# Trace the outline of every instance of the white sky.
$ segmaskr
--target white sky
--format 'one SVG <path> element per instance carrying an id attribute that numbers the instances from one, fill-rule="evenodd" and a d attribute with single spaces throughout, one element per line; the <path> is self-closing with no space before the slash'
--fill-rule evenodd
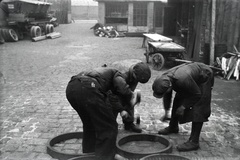
<path id="1" fill-rule="evenodd" d="M 71 0 L 72 4 L 72 5 L 77 6 L 75 5 L 80 6 L 78 5 L 89 6 L 87 5 L 92 6 L 97 6 L 98 4 L 99 3 L 93 0 Z M 160 0 L 163 2 L 167 2 L 169 0 Z"/>
<path id="2" fill-rule="evenodd" d="M 89 6 L 87 5 L 92 6 L 97 6 L 98 4 L 98 2 L 91 0 L 71 0 L 72 5 L 76 5 L 79 6 L 77 5 Z"/>

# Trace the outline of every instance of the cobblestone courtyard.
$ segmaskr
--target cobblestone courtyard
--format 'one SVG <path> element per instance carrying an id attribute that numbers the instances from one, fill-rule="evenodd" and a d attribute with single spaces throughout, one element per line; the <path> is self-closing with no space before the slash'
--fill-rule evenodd
<path id="1" fill-rule="evenodd" d="M 6 43 L 0 46 L 0 155 L 0 160 L 52 160 L 54 159 L 46 153 L 46 144 L 51 138 L 64 133 L 82 131 L 82 124 L 77 114 L 70 106 L 65 97 L 65 88 L 71 76 L 83 70 L 98 67 L 104 64 L 110 64 L 116 61 L 128 59 L 139 59 L 145 62 L 144 50 L 141 46 L 143 38 L 137 37 L 111 38 L 95 37 L 90 27 L 96 22 L 77 22 L 71 24 L 61 25 L 54 30 L 61 33 L 62 37 L 56 39 L 32 42 L 29 38 L 15 43 Z M 240 82 L 234 80 L 226 81 L 216 76 L 212 100 L 212 114 L 208 122 L 204 124 L 200 140 L 201 150 L 182 153 L 178 152 L 174 146 L 188 139 L 191 128 L 191 124 L 180 125 L 180 133 L 166 136 L 173 144 L 173 154 L 185 156 L 191 159 L 224 160 L 240 160 L 240 117 L 239 110 L 230 109 L 239 107 L 240 101 Z M 144 133 L 149 133 L 156 134 L 159 129 L 168 125 L 159 120 L 163 112 L 162 101 L 153 97 L 151 87 L 152 84 L 157 75 L 163 72 L 152 70 L 152 76 L 149 82 L 143 85 L 139 84 L 137 88 L 141 90 L 142 94 L 142 102 L 136 109 L 136 114 L 141 115 L 141 126 L 144 130 Z M 72 147 L 68 147 L 64 148 L 66 152 L 78 152 L 78 145 L 74 145 L 75 141 L 71 141 Z M 119 128 L 119 136 L 131 133 L 123 131 L 121 119 L 118 116 Z"/>

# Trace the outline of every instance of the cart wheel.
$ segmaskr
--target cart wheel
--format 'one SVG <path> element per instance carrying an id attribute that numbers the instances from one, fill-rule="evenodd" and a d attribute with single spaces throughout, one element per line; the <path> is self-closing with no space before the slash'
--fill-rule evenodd
<path id="1" fill-rule="evenodd" d="M 156 70 L 161 70 L 164 65 L 165 61 L 163 55 L 159 53 L 157 53 L 153 55 L 152 58 L 153 68 Z"/>
<path id="2" fill-rule="evenodd" d="M 38 26 L 32 26 L 30 32 L 32 38 L 41 36 L 42 35 L 42 31 L 40 27 Z"/>

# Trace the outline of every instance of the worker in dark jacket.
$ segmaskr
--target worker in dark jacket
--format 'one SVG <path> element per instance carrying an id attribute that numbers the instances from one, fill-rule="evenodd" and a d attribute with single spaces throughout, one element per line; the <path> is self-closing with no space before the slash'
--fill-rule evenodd
<path id="1" fill-rule="evenodd" d="M 151 71 L 148 65 L 139 60 L 132 60 L 131 63 L 127 64 L 127 63 L 128 62 L 124 63 L 126 61 L 118 61 L 112 64 L 113 67 L 119 69 L 123 75 L 124 78 L 132 91 L 134 91 L 139 83 L 147 83 L 149 80 L 151 76 Z M 115 96 L 112 92 L 108 92 L 109 100 L 112 106 L 115 117 L 117 118 L 119 112 L 121 116 L 123 121 L 124 127 L 124 129 L 130 131 L 140 133 L 142 132 L 142 129 L 138 126 L 134 124 L 134 108 L 132 108 L 121 102 L 121 98 L 120 100 L 116 94 Z"/>
<path id="2" fill-rule="evenodd" d="M 116 150 L 116 139 L 118 130 L 118 126 L 115 118 L 113 114 L 112 109 L 107 97 L 107 92 L 110 90 L 121 98 L 121 101 L 129 105 L 127 106 L 133 107 L 137 102 L 137 96 L 136 92 L 132 92 L 124 77 L 118 70 L 110 68 L 101 67 L 88 72 L 82 72 L 77 75 L 73 76 L 68 84 L 66 91 L 66 96 L 68 100 L 72 107 L 76 110 L 80 117 L 82 121 L 83 125 L 83 139 L 82 143 L 83 153 L 95 152 L 97 160 L 112 160 L 117 157 Z"/>
<path id="3" fill-rule="evenodd" d="M 178 123 L 182 124 L 183 123 L 192 122 L 192 128 L 190 137 L 188 141 L 184 143 L 177 146 L 178 151 L 186 151 L 197 150 L 199 147 L 199 138 L 203 123 L 204 122 L 208 121 L 211 111 L 211 96 L 212 88 L 214 84 L 214 78 L 212 69 L 208 66 L 202 63 L 194 63 L 182 64 L 171 69 L 156 78 L 152 86 L 153 91 L 153 95 L 157 98 L 163 98 L 163 102 L 165 110 L 169 110 L 171 105 L 172 91 L 175 90 L 176 94 L 173 101 L 172 113 L 170 122 L 168 127 L 167 127 L 158 131 L 159 134 L 166 135 L 179 132 Z"/>

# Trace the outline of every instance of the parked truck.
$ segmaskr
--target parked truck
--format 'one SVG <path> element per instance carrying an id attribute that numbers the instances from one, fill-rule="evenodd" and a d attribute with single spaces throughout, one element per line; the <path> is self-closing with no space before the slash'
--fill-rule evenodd
<path id="1" fill-rule="evenodd" d="M 6 41 L 18 41 L 19 39 L 23 39 L 26 34 L 32 38 L 33 38 L 48 34 L 54 32 L 54 26 L 50 20 L 54 17 L 49 16 L 48 11 L 50 7 L 53 4 L 49 3 L 40 1 L 32 0 L 3 0 L 2 3 L 4 3 L 7 7 L 8 16 L 6 18 L 7 26 L 4 26 L 6 27 L 0 29 L 2 36 L 5 40 Z"/>

